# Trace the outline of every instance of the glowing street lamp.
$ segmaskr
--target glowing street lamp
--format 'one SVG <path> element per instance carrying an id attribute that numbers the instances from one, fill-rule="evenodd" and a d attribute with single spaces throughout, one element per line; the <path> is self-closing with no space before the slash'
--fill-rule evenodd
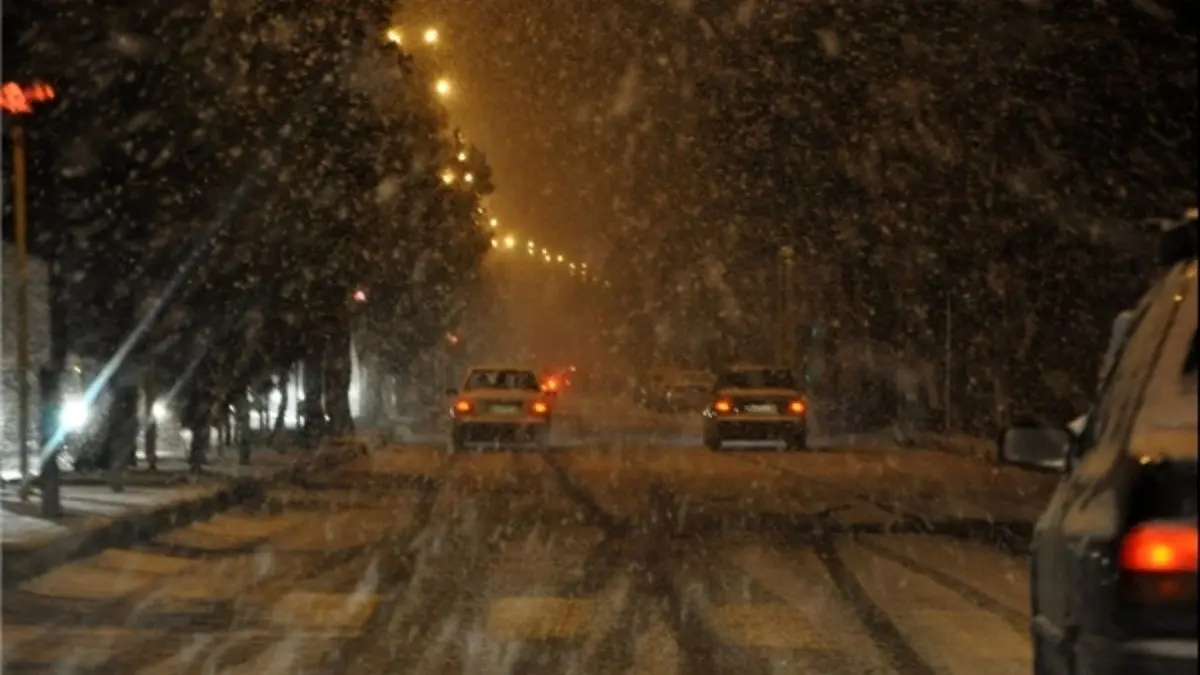
<path id="1" fill-rule="evenodd" d="M 556 258 L 556 263 L 560 263 L 564 262 L 564 256 L 559 254 Z"/>
<path id="2" fill-rule="evenodd" d="M 516 243 L 515 237 L 511 235 L 507 235 L 504 239 L 504 245 L 506 249 L 512 249 L 515 247 Z"/>
<path id="3" fill-rule="evenodd" d="M 493 217 L 489 219 L 489 224 L 491 228 L 495 228 L 498 227 L 498 223 L 499 223 L 498 219 L 494 217 Z"/>
<path id="4" fill-rule="evenodd" d="M 449 185 L 453 184 L 457 178 L 456 173 L 448 169 L 443 171 L 441 175 L 441 179 L 445 185 Z"/>
<path id="5" fill-rule="evenodd" d="M 26 498 L 31 485 L 28 444 L 30 435 L 29 405 L 31 393 L 29 383 L 28 246 L 26 150 L 25 130 L 20 118 L 32 115 L 34 104 L 48 102 L 56 97 L 52 86 L 40 82 L 24 85 L 9 80 L 0 87 L 0 108 L 11 118 L 12 186 L 14 237 L 17 256 L 16 291 L 16 356 L 18 391 L 17 437 L 22 484 L 22 499 Z M 57 518 L 59 511 L 56 472 L 52 477 L 43 472 L 43 514 Z M 42 460 L 43 465 L 55 464 L 52 471 L 57 471 L 56 459 L 52 456 L 49 461 Z"/>
<path id="6" fill-rule="evenodd" d="M 426 28 L 422 35 L 422 39 L 425 44 L 434 45 L 440 41 L 440 36 L 438 30 L 435 28 Z"/>
<path id="7" fill-rule="evenodd" d="M 386 33 L 386 39 L 397 46 L 402 45 L 402 35 L 398 28 L 389 28 Z"/>
<path id="8" fill-rule="evenodd" d="M 470 184 L 474 182 L 474 178 L 473 174 L 468 172 L 469 173 L 464 174 L 463 178 L 466 183 Z"/>
<path id="9" fill-rule="evenodd" d="M 456 156 L 458 161 L 463 162 L 467 161 L 467 153 L 465 152 L 459 152 Z"/>
<path id="10" fill-rule="evenodd" d="M 449 80 L 445 78 L 440 78 L 435 82 L 434 89 L 439 96 L 448 97 L 452 90 L 452 86 Z"/>

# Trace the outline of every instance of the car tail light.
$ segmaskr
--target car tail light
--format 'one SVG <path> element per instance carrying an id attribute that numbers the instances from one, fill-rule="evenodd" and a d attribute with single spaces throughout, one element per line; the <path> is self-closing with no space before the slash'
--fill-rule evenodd
<path id="1" fill-rule="evenodd" d="M 473 411 L 473 406 L 471 402 L 466 400 L 457 400 L 453 407 L 455 413 L 461 415 L 469 414 Z"/>
<path id="2" fill-rule="evenodd" d="M 556 378 L 551 377 L 547 379 L 543 385 L 543 390 L 550 392 L 557 392 L 561 385 L 560 381 Z"/>
<path id="3" fill-rule="evenodd" d="M 1197 525 L 1161 522 L 1136 525 L 1127 534 L 1122 543 L 1119 560 L 1123 570 L 1135 573 L 1197 573 L 1198 537 Z"/>
<path id="4" fill-rule="evenodd" d="M 722 414 L 731 412 L 733 408 L 732 402 L 726 399 L 718 399 L 713 404 L 713 410 Z"/>
<path id="5" fill-rule="evenodd" d="M 1153 521 L 1134 526 L 1122 540 L 1118 558 L 1122 575 L 1121 582 L 1123 599 L 1136 605 L 1183 605 L 1194 606 L 1196 601 L 1198 532 L 1195 523 Z"/>
<path id="6" fill-rule="evenodd" d="M 539 415 L 543 415 L 549 412 L 549 405 L 542 401 L 534 401 L 531 406 L 531 410 L 534 414 Z"/>
<path id="7" fill-rule="evenodd" d="M 789 402 L 788 407 L 788 412 L 795 415 L 803 415 L 806 411 L 806 405 L 803 400 L 797 399 Z"/>

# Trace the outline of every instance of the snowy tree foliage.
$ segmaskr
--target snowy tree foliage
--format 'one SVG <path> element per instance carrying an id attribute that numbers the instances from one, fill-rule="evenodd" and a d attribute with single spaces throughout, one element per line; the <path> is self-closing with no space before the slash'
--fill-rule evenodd
<path id="1" fill-rule="evenodd" d="M 20 38 L 20 76 L 53 82 L 60 96 L 31 124 L 31 215 L 37 247 L 53 256 L 68 281 L 64 299 L 72 350 L 106 360 L 157 298 L 170 306 L 116 387 L 129 386 L 135 367 L 153 353 L 161 389 L 181 387 L 175 405 L 198 425 L 213 407 L 244 400 L 247 390 L 303 361 L 312 379 L 305 413 L 315 426 L 348 430 L 349 343 L 354 330 L 385 366 L 398 370 L 447 328 L 453 288 L 472 274 L 489 244 L 479 222 L 479 199 L 493 188 L 485 156 L 471 148 L 477 181 L 470 191 L 442 184 L 437 173 L 461 148 L 423 73 L 383 35 L 391 12 L 389 3 L 196 2 L 144 2 L 123 10 L 102 4 L 51 2 L 35 12 Z M 193 257 L 201 262 L 173 297 L 162 296 Z M 365 290 L 367 302 L 354 301 L 358 290 Z"/>

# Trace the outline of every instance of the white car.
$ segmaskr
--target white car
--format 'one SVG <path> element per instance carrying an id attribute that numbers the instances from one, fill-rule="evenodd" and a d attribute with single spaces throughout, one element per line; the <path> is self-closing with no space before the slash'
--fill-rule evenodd
<path id="1" fill-rule="evenodd" d="M 803 449 L 807 447 L 807 403 L 796 385 L 793 374 L 789 369 L 769 366 L 736 366 L 719 375 L 715 384 L 713 400 L 704 411 L 704 444 L 712 450 L 720 450 L 726 441 L 782 441 L 787 449 Z"/>
<path id="2" fill-rule="evenodd" d="M 447 392 L 455 398 L 449 412 L 451 417 L 450 446 L 453 450 L 463 449 L 468 443 L 485 442 L 524 442 L 544 446 L 548 441 L 551 420 L 552 402 L 545 394 L 536 373 L 530 368 L 502 367 L 475 367 L 468 372 L 460 389 Z"/>

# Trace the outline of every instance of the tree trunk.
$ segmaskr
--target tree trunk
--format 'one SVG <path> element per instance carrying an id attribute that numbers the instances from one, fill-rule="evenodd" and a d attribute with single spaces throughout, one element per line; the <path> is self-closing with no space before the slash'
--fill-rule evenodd
<path id="1" fill-rule="evenodd" d="M 239 456 L 239 464 L 244 465 L 249 464 L 251 442 L 250 417 L 251 408 L 246 391 L 242 390 L 238 393 L 234 403 L 235 408 L 233 434 Z"/>
<path id="2" fill-rule="evenodd" d="M 324 399 L 329 420 L 330 433 L 341 436 L 353 432 L 353 422 L 348 397 L 351 380 L 351 337 L 348 323 L 340 321 L 331 327 L 326 350 L 324 378 Z"/>
<path id="3" fill-rule="evenodd" d="M 325 340 L 313 335 L 311 346 L 302 363 L 302 384 L 304 395 L 301 408 L 301 412 L 304 438 L 311 440 L 321 437 L 326 432 L 326 412 L 323 399 L 324 391 L 324 364 Z"/>
<path id="4" fill-rule="evenodd" d="M 137 435 L 139 426 L 138 415 L 139 388 L 137 380 L 128 371 L 124 372 L 119 371 L 112 383 L 112 404 L 108 412 L 111 420 L 102 441 L 103 465 L 109 470 L 113 481 L 117 481 L 117 477 L 126 467 L 136 464 L 136 455 Z M 120 482 L 113 482 L 113 487 L 118 488 Z"/>
<path id="5" fill-rule="evenodd" d="M 290 368 L 283 370 L 279 378 L 278 385 L 278 389 L 280 393 L 280 401 L 272 428 L 270 439 L 270 444 L 274 445 L 280 431 L 285 427 L 286 421 L 286 413 L 289 403 L 290 375 Z"/>

